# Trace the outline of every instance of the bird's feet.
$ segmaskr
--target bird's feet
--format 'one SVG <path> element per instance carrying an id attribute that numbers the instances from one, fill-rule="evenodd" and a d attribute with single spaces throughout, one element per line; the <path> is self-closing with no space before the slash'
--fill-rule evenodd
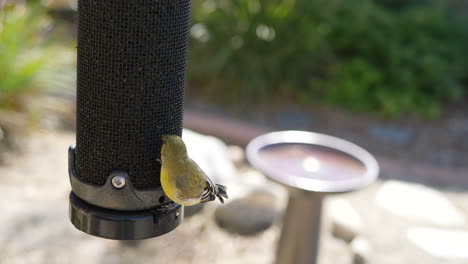
<path id="1" fill-rule="evenodd" d="M 225 185 L 215 184 L 213 185 L 209 185 L 202 197 L 201 202 L 202 203 L 212 201 L 216 199 L 216 196 L 220 201 L 222 203 L 224 203 L 224 199 L 228 199 L 227 191 L 227 187 Z"/>

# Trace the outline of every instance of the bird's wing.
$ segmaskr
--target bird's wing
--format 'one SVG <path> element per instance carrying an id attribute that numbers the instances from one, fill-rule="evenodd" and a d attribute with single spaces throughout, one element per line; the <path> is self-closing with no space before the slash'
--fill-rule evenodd
<path id="1" fill-rule="evenodd" d="M 186 168 L 183 170 L 176 170 L 177 176 L 173 177 L 176 189 L 179 190 L 179 196 L 186 198 L 194 199 L 196 198 L 200 199 L 206 187 L 205 185 L 206 174 L 199 168 L 197 164 L 193 162 L 189 157 L 180 162 L 183 162 L 180 168 Z"/>

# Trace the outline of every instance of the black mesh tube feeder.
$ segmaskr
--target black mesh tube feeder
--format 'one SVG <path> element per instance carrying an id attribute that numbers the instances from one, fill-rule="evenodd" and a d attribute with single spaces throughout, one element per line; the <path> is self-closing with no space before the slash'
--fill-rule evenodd
<path id="1" fill-rule="evenodd" d="M 78 0 L 77 89 L 77 128 L 76 145 L 69 148 L 69 172 L 72 189 L 70 196 L 70 220 L 77 229 L 96 236 L 120 240 L 149 238 L 165 234 L 178 226 L 183 218 L 183 208 L 164 195 L 160 182 L 160 151 L 162 143 L 161 136 L 167 134 L 182 135 L 183 104 L 190 14 L 190 0 Z"/>

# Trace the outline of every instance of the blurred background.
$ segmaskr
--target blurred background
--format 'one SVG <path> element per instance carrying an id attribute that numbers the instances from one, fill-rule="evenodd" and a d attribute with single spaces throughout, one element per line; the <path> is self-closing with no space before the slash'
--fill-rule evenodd
<path id="1" fill-rule="evenodd" d="M 205 170 L 220 182 L 226 182 L 230 189 L 231 202 L 223 206 L 216 204 L 187 208 L 187 218 L 179 228 L 165 236 L 140 242 L 119 242 L 90 237 L 74 229 L 67 217 L 69 186 L 67 171 L 67 147 L 74 143 L 75 117 L 77 4 L 75 0 L 0 0 L 0 189 L 3 195 L 0 201 L 0 263 L 273 263 L 288 191 L 269 181 L 245 161 L 244 146 L 255 136 L 264 132 L 289 129 L 312 131 L 340 137 L 358 144 L 375 155 L 382 169 L 379 181 L 360 191 L 328 197 L 325 201 L 319 263 L 468 263 L 468 48 L 468 0 L 193 0 L 184 126 L 188 129 L 184 133 L 189 149 Z"/>

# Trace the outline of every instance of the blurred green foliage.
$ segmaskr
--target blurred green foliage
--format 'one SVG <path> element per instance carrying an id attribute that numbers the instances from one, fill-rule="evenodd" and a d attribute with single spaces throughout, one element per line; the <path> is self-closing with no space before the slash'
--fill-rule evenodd
<path id="1" fill-rule="evenodd" d="M 196 93 L 208 95 L 226 102 L 246 101 L 250 103 L 287 100 L 305 105 L 322 102 L 344 106 L 354 110 L 376 112 L 389 116 L 395 116 L 406 113 L 415 113 L 430 117 L 438 116 L 441 105 L 445 102 L 459 98 L 467 89 L 462 86 L 468 75 L 468 40 L 467 23 L 453 13 L 448 1 L 335 0 L 199 0 L 194 3 L 189 62 L 189 81 Z"/>
<path id="2" fill-rule="evenodd" d="M 0 108 L 16 110 L 21 107 L 21 97 L 47 85 L 54 68 L 59 68 L 64 60 L 64 48 L 53 44 L 52 34 L 49 32 L 51 28 L 51 22 L 46 13 L 46 9 L 40 5 L 38 1 L 31 1 L 27 4 L 17 4 L 7 3 L 0 12 Z"/>

